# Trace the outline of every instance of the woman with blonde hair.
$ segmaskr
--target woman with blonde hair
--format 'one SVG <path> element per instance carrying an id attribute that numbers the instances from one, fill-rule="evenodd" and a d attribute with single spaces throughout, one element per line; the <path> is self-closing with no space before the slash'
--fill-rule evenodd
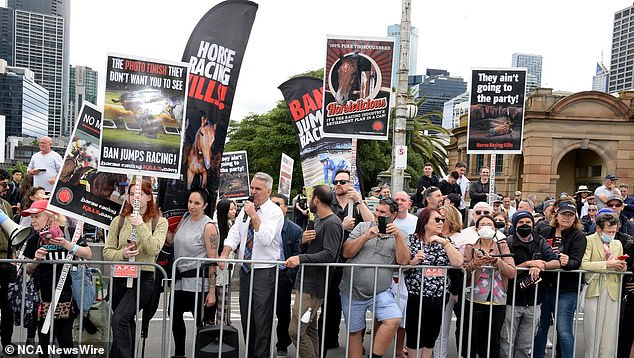
<path id="1" fill-rule="evenodd" d="M 454 312 L 457 318 L 457 322 L 460 322 L 460 303 L 462 294 L 463 278 L 462 270 L 458 269 L 448 269 L 449 287 L 449 299 L 446 303 L 443 315 L 443 323 L 440 334 L 437 339 L 434 346 L 434 357 L 447 357 L 448 355 L 450 330 L 452 311 Z M 445 219 L 442 229 L 441 235 L 448 238 L 454 243 L 461 242 L 462 230 L 462 216 L 457 207 L 450 205 L 445 205 L 438 209 Z M 455 332 L 456 336 L 456 340 L 458 340 L 460 330 L 458 324 Z"/>
<path id="2" fill-rule="evenodd" d="M 165 241 L 168 225 L 167 220 L 161 216 L 153 197 L 151 183 L 144 179 L 140 188 L 133 182 L 128 188 L 128 196 L 121 214 L 114 218 L 110 226 L 103 251 L 104 260 L 115 261 L 125 261 L 134 257 L 137 262 L 155 262 L 158 255 Z M 133 280 L 133 287 L 127 288 L 127 278 L 114 278 L 111 301 L 113 312 L 111 324 L 113 331 L 113 338 L 111 356 L 125 358 L 134 356 L 134 339 L 135 335 L 134 318 L 139 308 L 145 306 L 151 297 L 154 283 L 154 266 L 140 266 L 140 276 Z M 133 201 L 135 194 L 139 196 L 140 203 L 138 215 L 133 214 Z M 133 228 L 136 233 L 136 241 L 130 241 Z M 137 302 L 137 285 L 140 285 L 139 296 L 139 302 Z"/>

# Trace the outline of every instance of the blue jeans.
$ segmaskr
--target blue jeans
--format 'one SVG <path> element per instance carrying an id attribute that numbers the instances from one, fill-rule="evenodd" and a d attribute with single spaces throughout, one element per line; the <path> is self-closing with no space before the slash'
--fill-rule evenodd
<path id="1" fill-rule="evenodd" d="M 573 354 L 575 341 L 573 328 L 574 313 L 576 309 L 578 296 L 578 292 L 565 292 L 559 294 L 558 303 L 556 329 L 558 337 L 557 340 L 560 346 L 561 352 L 561 358 L 573 358 Z M 555 311 L 556 291 L 554 287 L 548 287 L 543 294 L 543 299 L 541 309 L 541 316 L 538 331 L 535 340 L 533 358 L 543 358 L 545 354 L 546 344 L 551 318 Z"/>

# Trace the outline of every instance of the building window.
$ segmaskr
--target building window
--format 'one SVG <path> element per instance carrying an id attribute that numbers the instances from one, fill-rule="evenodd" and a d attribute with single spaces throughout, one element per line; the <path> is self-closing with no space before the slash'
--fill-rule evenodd
<path id="1" fill-rule="evenodd" d="M 484 163 L 484 155 L 482 154 L 477 154 L 475 157 L 474 173 L 478 174 L 481 168 L 485 166 Z"/>
<path id="2" fill-rule="evenodd" d="M 496 165 L 495 169 L 496 175 L 500 175 L 502 174 L 503 162 L 503 155 L 501 154 L 496 154 Z"/>

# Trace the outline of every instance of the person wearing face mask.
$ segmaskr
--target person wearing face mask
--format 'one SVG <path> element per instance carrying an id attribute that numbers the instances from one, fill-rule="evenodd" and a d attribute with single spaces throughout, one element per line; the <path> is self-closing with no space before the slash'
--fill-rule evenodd
<path id="1" fill-rule="evenodd" d="M 561 358 L 573 358 L 575 340 L 574 333 L 574 315 L 577 305 L 578 294 L 580 290 L 578 273 L 546 273 L 542 274 L 543 281 L 539 284 L 543 287 L 541 314 L 539 326 L 532 355 L 536 358 L 544 358 L 547 339 L 551 318 L 557 311 L 556 327 L 558 348 Z M 576 203 L 569 201 L 562 201 L 557 207 L 549 225 L 539 232 L 559 256 L 562 269 L 567 271 L 579 269 L 586 247 L 586 237 L 582 230 L 582 225 L 577 215 Z"/>
<path id="2" fill-rule="evenodd" d="M 467 282 L 465 294 L 464 321 L 463 332 L 471 332 L 471 334 L 463 334 L 462 357 L 500 357 L 500 335 L 506 312 L 507 293 L 508 280 L 515 277 L 516 273 L 515 264 L 512 257 L 498 255 L 509 255 L 510 251 L 506 240 L 497 240 L 493 217 L 484 214 L 476 222 L 476 229 L 480 238 L 473 244 L 468 244 L 464 251 L 464 262 L 467 273 Z M 487 337 L 489 331 L 491 335 Z"/>
<path id="3" fill-rule="evenodd" d="M 614 357 L 616 352 L 616 331 L 614 326 L 618 318 L 619 306 L 620 274 L 606 274 L 601 272 L 614 271 L 624 271 L 626 267 L 626 261 L 618 258 L 623 254 L 623 248 L 620 240 L 614 240 L 618 227 L 619 221 L 617 216 L 609 213 L 599 215 L 596 221 L 597 229 L 595 233 L 587 237 L 587 244 L 580 269 L 592 271 L 585 274 L 584 279 L 588 286 L 586 293 L 586 299 L 584 316 L 585 350 L 585 357 Z"/>
<path id="4" fill-rule="evenodd" d="M 513 215 L 512 222 L 514 232 L 512 236 L 508 237 L 508 242 L 516 267 L 528 268 L 528 271 L 522 271 L 518 272 L 518 278 L 510 281 L 508 294 L 509 300 L 506 307 L 506 315 L 501 335 L 501 357 L 529 357 L 540 309 L 540 300 L 535 291 L 540 288 L 536 284 L 540 279 L 540 273 L 546 269 L 560 269 L 559 257 L 553 251 L 544 238 L 533 233 L 534 219 L 530 212 L 524 211 L 518 211 Z M 534 297 L 538 297 L 537 302 Z"/>

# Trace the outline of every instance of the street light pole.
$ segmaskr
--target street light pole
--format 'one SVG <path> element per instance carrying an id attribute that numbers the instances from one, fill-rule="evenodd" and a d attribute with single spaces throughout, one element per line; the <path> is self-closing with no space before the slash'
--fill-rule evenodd
<path id="1" fill-rule="evenodd" d="M 403 155 L 407 164 L 406 139 L 407 101 L 408 97 L 408 85 L 410 34 L 411 0 L 402 0 L 402 14 L 400 28 L 400 46 L 398 76 L 398 80 L 396 96 L 396 106 L 394 128 L 393 139 L 392 162 L 392 192 L 402 191 L 404 184 L 404 167 L 396 165 L 398 156 L 398 162 L 403 162 Z M 402 150 L 405 146 L 405 151 Z"/>

